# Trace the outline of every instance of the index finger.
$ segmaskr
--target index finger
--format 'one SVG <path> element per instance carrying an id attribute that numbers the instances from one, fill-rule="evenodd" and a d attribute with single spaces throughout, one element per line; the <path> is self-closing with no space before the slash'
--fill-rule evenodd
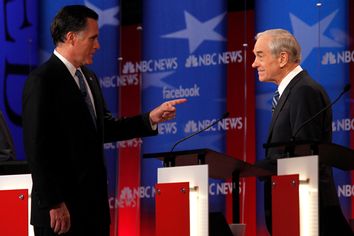
<path id="1" fill-rule="evenodd" d="M 169 101 L 168 103 L 173 106 L 179 104 L 187 102 L 187 99 L 183 98 L 181 99 L 177 99 Z"/>

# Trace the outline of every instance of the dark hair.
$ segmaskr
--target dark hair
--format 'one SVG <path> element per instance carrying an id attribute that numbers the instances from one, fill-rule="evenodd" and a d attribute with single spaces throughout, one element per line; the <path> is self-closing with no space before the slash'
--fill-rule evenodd
<path id="1" fill-rule="evenodd" d="M 56 46 L 59 42 L 64 42 L 67 32 L 79 32 L 85 29 L 87 24 L 87 18 L 91 18 L 98 21 L 98 14 L 91 9 L 83 5 L 70 5 L 62 8 L 57 14 L 53 20 L 51 26 L 51 30 L 52 40 Z"/>

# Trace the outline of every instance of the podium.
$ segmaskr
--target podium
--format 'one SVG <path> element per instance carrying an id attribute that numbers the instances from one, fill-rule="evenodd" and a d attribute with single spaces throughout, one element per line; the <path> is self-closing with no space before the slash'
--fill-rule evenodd
<path id="1" fill-rule="evenodd" d="M 283 145 L 277 146 L 285 151 L 289 151 L 290 158 L 277 159 L 277 176 L 272 178 L 273 218 L 273 235 L 301 235 L 318 236 L 320 232 L 319 223 L 319 191 L 321 191 L 319 184 L 319 169 L 320 165 L 324 165 L 337 168 L 342 170 L 349 171 L 354 169 L 354 151 L 348 148 L 332 143 L 298 143 L 300 144 Z M 295 205 L 299 204 L 298 209 L 291 215 L 299 218 L 290 220 L 286 211 L 277 211 L 277 209 L 288 209 L 281 206 L 281 201 L 276 199 L 294 199 L 294 195 L 297 198 L 293 201 Z M 288 184 L 282 185 L 289 189 L 286 191 L 280 189 L 280 181 L 290 177 Z M 295 229 L 300 233 L 289 234 L 289 228 L 294 226 L 294 222 L 298 223 Z M 298 186 L 298 191 L 292 194 L 291 193 L 296 185 Z M 296 184 L 296 177 L 289 175 L 298 175 L 298 181 Z M 283 222 L 285 218 L 288 222 Z M 292 204 L 289 204 L 289 209 Z"/>
<path id="2" fill-rule="evenodd" d="M 190 150 L 170 152 L 152 153 L 142 155 L 145 158 L 156 158 L 162 160 L 164 167 L 159 169 L 158 172 L 165 172 L 166 175 L 162 177 L 164 184 L 167 177 L 168 183 L 179 182 L 191 182 L 185 179 L 188 172 L 190 175 L 194 175 L 200 170 L 203 176 L 201 179 L 202 185 L 208 184 L 208 178 L 223 179 L 232 178 L 235 187 L 233 189 L 239 190 L 239 177 L 264 176 L 268 176 L 274 174 L 275 172 L 261 168 L 243 161 L 234 158 L 225 154 L 209 149 L 193 149 L 195 150 Z M 233 213 L 233 223 L 240 223 L 239 212 L 239 191 L 232 191 Z M 210 223 L 208 219 L 208 211 L 204 209 L 202 217 L 206 217 L 206 221 L 205 225 L 209 225 Z M 195 189 L 201 188 L 198 186 L 189 186 L 186 191 L 196 191 Z M 185 173 L 179 178 L 175 178 L 177 172 Z M 190 234 L 193 235 L 209 235 L 207 230 L 202 230 L 206 234 Z M 158 222 L 156 222 L 157 226 L 162 225 Z M 205 201 L 205 194 L 202 194 L 203 198 Z M 169 218 L 170 222 L 165 223 L 167 224 L 171 223 L 171 219 Z M 157 185 L 158 190 L 161 188 Z M 172 171 L 177 171 L 176 174 Z M 173 176 L 173 182 L 171 179 Z M 166 209 L 169 206 L 165 206 Z M 186 212 L 180 214 L 186 214 Z M 224 235 L 219 233 L 218 235 Z M 175 204 L 171 202 L 170 204 Z"/>
<path id="3" fill-rule="evenodd" d="M 32 181 L 28 165 L 26 161 L 6 161 L 0 163 L 0 229 L 1 235 L 24 236 L 33 236 L 33 230 L 29 223 L 30 215 L 30 196 L 32 185 Z"/>

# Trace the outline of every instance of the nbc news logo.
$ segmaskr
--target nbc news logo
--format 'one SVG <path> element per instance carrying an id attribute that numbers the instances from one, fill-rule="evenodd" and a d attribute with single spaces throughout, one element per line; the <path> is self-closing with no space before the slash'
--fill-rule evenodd
<path id="1" fill-rule="evenodd" d="M 206 131 L 212 131 L 233 130 L 239 130 L 243 128 L 243 126 L 242 117 L 229 117 L 231 118 L 226 118 L 221 121 L 218 122 L 218 124 L 207 129 Z M 208 126 L 214 122 L 215 122 L 215 118 L 211 120 L 202 120 L 198 121 L 190 120 L 186 123 L 184 130 L 185 133 L 191 133 L 196 132 Z"/>
<path id="2" fill-rule="evenodd" d="M 338 64 L 349 63 L 354 62 L 354 51 L 350 51 L 346 50 L 348 51 L 343 51 L 335 53 L 331 52 L 326 52 L 322 57 L 321 64 L 324 65 L 329 65 Z"/>

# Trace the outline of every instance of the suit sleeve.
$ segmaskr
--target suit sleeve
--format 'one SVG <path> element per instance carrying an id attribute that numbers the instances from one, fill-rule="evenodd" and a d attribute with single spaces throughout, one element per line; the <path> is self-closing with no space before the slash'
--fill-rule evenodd
<path id="1" fill-rule="evenodd" d="M 96 107 L 96 111 L 102 109 L 103 117 L 104 142 L 109 142 L 125 140 L 140 137 L 150 136 L 159 134 L 157 130 L 153 130 L 151 126 L 149 116 L 149 112 L 142 114 L 130 117 L 126 117 L 118 118 L 114 117 L 108 109 L 103 96 L 101 89 L 97 89 L 96 91 L 98 94 L 100 102 L 99 101 L 100 107 Z M 99 85 L 97 77 L 94 73 L 85 68 L 84 67 L 85 73 L 89 73 L 90 77 L 94 78 L 95 83 L 97 88 L 99 88 Z"/>
<path id="2" fill-rule="evenodd" d="M 60 138 L 56 129 L 57 125 L 56 117 L 58 112 L 54 108 L 55 99 L 53 89 L 49 83 L 43 78 L 32 76 L 27 80 L 23 94 L 23 121 L 24 143 L 27 157 L 32 174 L 34 195 L 39 198 L 34 200 L 41 208 L 50 207 L 64 201 L 63 193 L 60 179 L 65 167 L 60 161 L 61 151 L 65 147 L 59 147 L 60 143 Z"/>
<path id="3" fill-rule="evenodd" d="M 325 112 L 302 128 L 300 128 L 306 121 L 315 116 L 316 112 L 317 113 L 326 106 L 326 102 L 321 90 L 315 87 L 311 86 L 303 86 L 302 88 L 297 90 L 292 96 L 291 108 L 290 121 L 292 128 L 291 130 L 294 132 L 298 131 L 296 136 L 298 140 L 313 141 L 323 141 L 323 131 L 326 124 L 325 123 L 327 113 Z M 292 135 L 296 135 L 293 132 Z"/>
<path id="4" fill-rule="evenodd" d="M 138 137 L 143 137 L 148 136 L 157 135 L 158 131 L 152 129 L 149 118 L 149 113 L 147 113 L 131 117 L 127 117 L 117 118 L 113 117 L 111 113 L 105 108 L 104 124 L 105 140 L 103 141 L 108 142 L 117 141 L 130 139 Z"/>

